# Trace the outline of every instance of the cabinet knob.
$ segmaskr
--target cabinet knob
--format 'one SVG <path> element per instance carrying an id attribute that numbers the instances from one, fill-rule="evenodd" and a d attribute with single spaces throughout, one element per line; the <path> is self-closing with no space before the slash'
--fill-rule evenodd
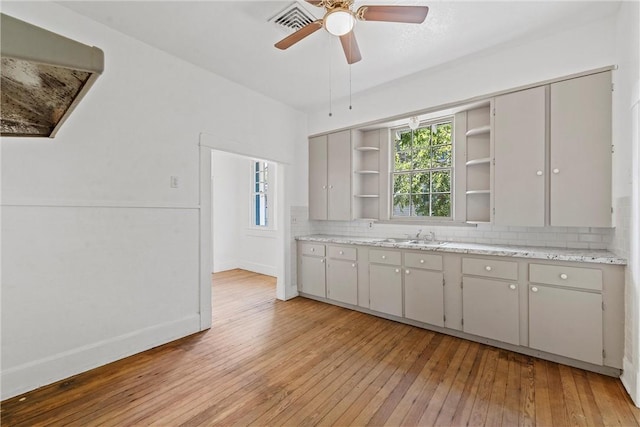
<path id="1" fill-rule="evenodd" d="M 560 278 L 564 280 L 566 280 L 568 278 L 567 274 L 563 273 L 561 275 L 560 273 Z"/>
<path id="2" fill-rule="evenodd" d="M 537 287 L 533 287 L 532 286 L 531 291 L 535 293 L 536 292 L 538 292 L 538 288 Z"/>
<path id="3" fill-rule="evenodd" d="M 310 250 L 311 252 L 315 252 L 315 248 L 311 248 Z"/>
<path id="4" fill-rule="evenodd" d="M 542 176 L 543 174 L 544 173 L 540 170 L 539 169 L 536 173 L 537 176 Z"/>
<path id="5" fill-rule="evenodd" d="M 514 290 L 516 289 L 516 285 L 514 284 L 510 284 L 509 287 L 509 289 Z"/>
<path id="6" fill-rule="evenodd" d="M 381 259 L 386 259 L 386 257 L 387 256 L 383 255 L 382 254 Z"/>
<path id="7" fill-rule="evenodd" d="M 355 265 L 357 264 L 353 263 L 350 265 L 354 268 L 357 266 Z"/>
<path id="8" fill-rule="evenodd" d="M 555 168 L 554 170 L 553 168 L 553 173 L 556 174 L 557 174 L 561 171 L 557 168 Z"/>
<path id="9" fill-rule="evenodd" d="M 408 276 L 410 274 L 410 270 L 405 270 L 405 272 Z"/>
<path id="10" fill-rule="evenodd" d="M 487 271 L 491 271 L 492 269 L 492 267 L 490 266 L 486 266 L 485 269 Z"/>
<path id="11" fill-rule="evenodd" d="M 322 188 L 325 189 L 328 187 L 325 185 L 323 185 Z"/>
<path id="12" fill-rule="evenodd" d="M 401 270 L 396 268 L 395 271 L 397 273 L 401 272 L 399 271 Z"/>
<path id="13" fill-rule="evenodd" d="M 423 264 L 424 264 L 425 260 L 424 262 L 424 259 L 420 259 L 420 263 Z"/>
<path id="14" fill-rule="evenodd" d="M 323 258 L 319 261 L 322 263 L 326 262 L 325 261 L 325 259 Z"/>
<path id="15" fill-rule="evenodd" d="M 340 255 L 343 255 L 344 253 L 341 249 L 339 252 Z"/>
<path id="16" fill-rule="evenodd" d="M 332 189 L 333 187 L 333 185 L 329 185 L 329 188 Z"/>

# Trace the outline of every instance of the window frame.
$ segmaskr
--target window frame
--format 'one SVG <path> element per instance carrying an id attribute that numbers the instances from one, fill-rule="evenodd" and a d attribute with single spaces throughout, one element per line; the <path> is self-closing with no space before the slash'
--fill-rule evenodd
<path id="1" fill-rule="evenodd" d="M 423 169 L 410 169 L 402 171 L 396 171 L 395 166 L 396 144 L 395 134 L 407 131 L 414 132 L 406 125 L 399 126 L 390 129 L 390 160 L 389 183 L 389 220 L 392 222 L 455 222 L 455 204 L 456 196 L 455 192 L 456 150 L 455 123 L 455 115 L 447 115 L 445 116 L 436 118 L 421 122 L 416 130 L 448 123 L 451 125 L 451 135 L 450 144 L 445 144 L 451 146 L 451 162 L 449 166 Z M 394 215 L 394 189 L 395 177 L 398 175 L 410 175 L 416 173 L 422 173 L 426 172 L 430 173 L 439 171 L 449 171 L 450 177 L 449 188 L 449 192 L 429 193 L 430 201 L 430 212 L 431 210 L 431 202 L 433 194 L 449 194 L 450 208 L 450 216 L 398 216 Z M 413 193 L 409 193 L 410 204 L 409 209 L 413 210 L 411 198 Z"/>
<path id="2" fill-rule="evenodd" d="M 273 183 L 275 180 L 276 167 L 274 162 L 258 159 L 250 159 L 250 202 L 249 229 L 257 231 L 271 231 L 276 230 L 275 197 L 275 193 L 273 187 Z M 266 208 L 265 206 L 266 222 L 265 226 L 256 224 L 257 219 L 256 216 L 257 211 L 256 204 L 256 196 L 263 194 L 266 196 Z M 264 175 L 264 168 L 258 171 L 256 168 L 256 163 L 267 164 L 267 178 L 262 181 L 258 181 L 258 173 Z M 267 191 L 256 191 L 256 185 L 260 183 L 264 183 Z"/>

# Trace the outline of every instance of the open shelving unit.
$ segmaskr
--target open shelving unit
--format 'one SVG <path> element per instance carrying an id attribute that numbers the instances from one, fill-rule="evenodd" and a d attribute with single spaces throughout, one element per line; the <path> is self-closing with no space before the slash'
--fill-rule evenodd
<path id="1" fill-rule="evenodd" d="M 380 218 L 381 188 L 381 148 L 385 147 L 382 142 L 383 134 L 383 130 L 370 130 L 368 131 L 361 131 L 361 136 L 354 145 L 353 166 L 353 219 L 360 220 L 377 220 Z"/>
<path id="2" fill-rule="evenodd" d="M 466 221 L 470 223 L 487 223 L 491 221 L 491 177 L 492 169 L 491 130 L 491 106 L 488 105 L 466 111 L 466 157 L 465 161 L 466 169 Z"/>

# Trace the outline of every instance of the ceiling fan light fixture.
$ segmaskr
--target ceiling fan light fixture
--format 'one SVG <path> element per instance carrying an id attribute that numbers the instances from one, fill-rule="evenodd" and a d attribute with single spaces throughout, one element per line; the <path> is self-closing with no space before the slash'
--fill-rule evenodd
<path id="1" fill-rule="evenodd" d="M 352 31 L 355 24 L 355 18 L 353 14 L 350 10 L 343 8 L 337 8 L 327 13 L 324 19 L 324 26 L 329 33 L 336 36 L 342 36 Z"/>

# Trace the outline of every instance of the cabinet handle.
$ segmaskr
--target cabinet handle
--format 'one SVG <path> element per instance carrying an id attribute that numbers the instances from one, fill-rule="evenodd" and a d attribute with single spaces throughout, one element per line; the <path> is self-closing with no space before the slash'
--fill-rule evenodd
<path id="1" fill-rule="evenodd" d="M 424 259 L 421 259 L 420 262 L 422 264 L 424 264 L 425 260 L 424 262 Z"/>
<path id="2" fill-rule="evenodd" d="M 357 266 L 355 265 L 357 264 L 353 263 L 350 265 L 354 268 Z"/>
<path id="3" fill-rule="evenodd" d="M 531 291 L 535 293 L 536 292 L 538 292 L 538 288 L 537 287 L 533 287 L 532 286 Z"/>
<path id="4" fill-rule="evenodd" d="M 401 272 L 399 271 L 401 270 L 396 268 L 395 271 L 397 273 Z"/>
<path id="5" fill-rule="evenodd" d="M 339 254 L 342 255 L 345 253 L 341 250 L 340 252 L 339 250 Z"/>
<path id="6" fill-rule="evenodd" d="M 536 173 L 537 176 L 542 176 L 543 174 L 544 173 L 540 170 L 539 169 Z"/>
<path id="7" fill-rule="evenodd" d="M 554 170 L 553 168 L 553 173 L 556 174 L 557 174 L 561 171 L 557 168 L 555 168 Z"/>
<path id="8" fill-rule="evenodd" d="M 492 269 L 492 267 L 490 266 L 486 266 L 485 269 L 487 271 L 491 271 Z"/>
<path id="9" fill-rule="evenodd" d="M 387 256 L 383 255 L 382 254 L 381 259 L 385 260 L 383 259 L 386 259 L 386 257 Z"/>
<path id="10" fill-rule="evenodd" d="M 515 290 L 516 289 L 516 285 L 514 284 L 510 284 L 509 287 L 511 290 Z"/>
<path id="11" fill-rule="evenodd" d="M 560 278 L 564 280 L 568 279 L 568 278 L 567 274 L 563 273 L 561 275 L 560 273 Z"/>
<path id="12" fill-rule="evenodd" d="M 408 276 L 410 274 L 410 270 L 405 270 L 405 272 Z"/>

